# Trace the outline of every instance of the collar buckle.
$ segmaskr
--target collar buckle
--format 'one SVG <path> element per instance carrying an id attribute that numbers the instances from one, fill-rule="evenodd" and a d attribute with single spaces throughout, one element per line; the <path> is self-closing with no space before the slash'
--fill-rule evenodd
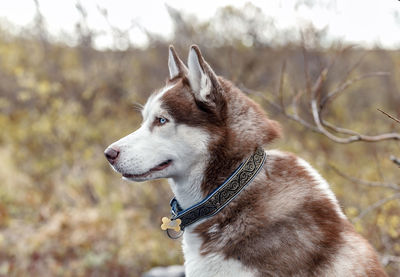
<path id="1" fill-rule="evenodd" d="M 171 214 L 173 217 L 173 218 L 177 217 L 180 211 L 182 211 L 182 210 L 176 198 L 174 197 L 173 197 L 170 202 L 171 210 Z"/>

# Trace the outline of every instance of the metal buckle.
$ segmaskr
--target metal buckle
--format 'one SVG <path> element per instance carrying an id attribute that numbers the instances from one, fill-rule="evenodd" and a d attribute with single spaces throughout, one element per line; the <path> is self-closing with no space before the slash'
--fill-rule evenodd
<path id="1" fill-rule="evenodd" d="M 178 215 L 179 211 L 178 202 L 175 197 L 171 199 L 170 203 L 171 209 L 171 213 L 173 217 L 176 217 Z"/>

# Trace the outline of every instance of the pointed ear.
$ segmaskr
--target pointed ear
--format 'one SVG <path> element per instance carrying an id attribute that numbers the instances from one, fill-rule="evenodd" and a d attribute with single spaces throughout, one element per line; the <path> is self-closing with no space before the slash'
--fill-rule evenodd
<path id="1" fill-rule="evenodd" d="M 220 87 L 217 76 L 212 69 L 204 59 L 197 45 L 192 45 L 189 52 L 188 60 L 189 74 L 188 76 L 190 85 L 195 94 L 196 99 L 206 103 L 210 103 L 214 101 L 216 96 L 215 93 L 219 93 Z"/>
<path id="2" fill-rule="evenodd" d="M 188 71 L 186 67 L 182 61 L 181 61 L 174 48 L 171 44 L 169 47 L 169 57 L 168 62 L 169 72 L 169 76 L 170 80 L 171 80 L 178 76 L 183 76 L 187 75 Z"/>

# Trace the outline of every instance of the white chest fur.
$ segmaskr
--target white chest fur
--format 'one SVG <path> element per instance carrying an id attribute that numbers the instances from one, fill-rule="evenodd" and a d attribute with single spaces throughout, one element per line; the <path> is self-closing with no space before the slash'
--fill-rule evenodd
<path id="1" fill-rule="evenodd" d="M 257 276 L 238 261 L 230 259 L 225 259 L 223 255 L 219 253 L 212 253 L 205 255 L 201 255 L 200 251 L 202 240 L 198 236 L 198 235 L 192 232 L 193 228 L 192 226 L 186 228 L 183 238 L 183 249 L 185 260 L 185 269 L 186 277 L 222 277 L 226 276 L 245 277 L 252 277 Z"/>

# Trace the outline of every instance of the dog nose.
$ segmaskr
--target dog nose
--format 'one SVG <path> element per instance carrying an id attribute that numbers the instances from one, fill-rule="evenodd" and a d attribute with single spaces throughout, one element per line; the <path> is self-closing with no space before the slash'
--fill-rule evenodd
<path id="1" fill-rule="evenodd" d="M 120 151 L 110 147 L 108 147 L 104 152 L 105 157 L 106 157 L 110 164 L 114 164 L 116 160 L 119 155 Z"/>

